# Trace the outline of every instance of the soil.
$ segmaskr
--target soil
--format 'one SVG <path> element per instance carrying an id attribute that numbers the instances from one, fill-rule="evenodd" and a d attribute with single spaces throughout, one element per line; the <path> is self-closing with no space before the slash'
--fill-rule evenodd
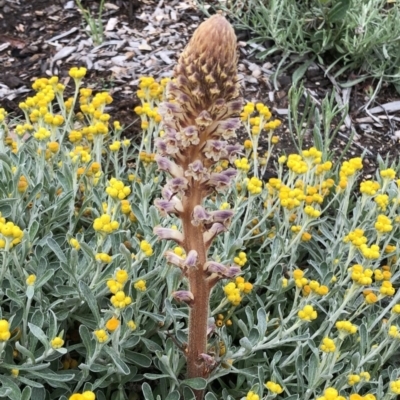
<path id="1" fill-rule="evenodd" d="M 83 21 L 79 11 L 72 0 L 0 0 L 0 85 L 8 89 L 4 92 L 0 92 L 0 105 L 10 113 L 21 115 L 17 104 L 33 92 L 29 90 L 34 79 L 43 76 L 51 76 L 55 70 L 62 79 L 68 80 L 68 68 L 78 65 L 76 61 L 60 60 L 56 64 L 51 61 L 57 51 L 50 39 L 57 35 L 75 28 L 81 35 L 81 40 L 86 39 Z M 373 174 L 377 166 L 379 155 L 392 161 L 396 160 L 399 152 L 400 122 L 400 112 L 389 114 L 383 111 L 372 115 L 365 112 L 363 108 L 368 101 L 368 95 L 376 88 L 376 83 L 371 79 L 352 87 L 349 103 L 348 124 L 340 127 L 337 137 L 332 144 L 332 150 L 337 155 L 341 155 L 353 132 L 355 137 L 346 156 L 351 157 L 364 155 L 366 176 Z M 247 101 L 261 101 L 266 103 L 283 122 L 277 133 L 281 139 L 274 152 L 275 157 L 284 153 L 288 154 L 297 151 L 289 134 L 287 121 L 288 91 L 292 81 L 292 74 L 300 64 L 285 66 L 275 80 L 269 75 L 254 73 L 254 69 L 265 67 L 266 63 L 274 69 L 281 59 L 281 54 L 266 60 L 260 60 L 248 48 L 240 51 L 240 66 L 244 74 L 249 73 L 242 92 Z M 90 69 L 85 80 L 87 85 L 97 90 L 111 90 L 114 100 L 110 114 L 128 128 L 125 133 L 127 137 L 136 137 L 140 129 L 138 120 L 132 110 L 139 102 L 135 95 L 137 80 L 129 81 L 115 78 L 114 72 L 104 67 L 104 70 Z M 162 4 L 181 5 L 176 1 L 130 0 L 110 0 L 104 16 L 111 16 L 138 33 L 146 26 L 141 17 L 144 11 L 154 10 Z M 315 65 L 308 69 L 304 77 L 304 86 L 307 92 L 318 104 L 328 94 L 332 92 L 333 80 L 326 76 L 322 68 Z M 190 32 L 206 17 L 195 7 L 189 7 L 179 14 L 178 22 Z M 391 85 L 384 85 L 369 107 L 373 107 L 398 100 L 400 96 Z M 98 9 L 99 1 L 82 0 L 82 4 L 94 12 Z M 304 147 L 312 145 L 312 126 L 305 138 Z M 236 32 L 241 43 L 251 38 L 247 32 Z M 160 73 L 165 74 L 166 69 L 155 66 L 151 74 L 157 78 Z M 350 77 L 339 77 L 342 82 L 348 78 L 355 79 L 358 72 L 354 71 Z M 180 49 L 170 56 L 174 64 L 179 55 Z M 4 50 L 1 45 L 10 44 Z M 244 139 L 244 131 L 238 134 Z M 168 68 L 172 71 L 173 63 Z M 266 142 L 261 141 L 262 148 Z"/>

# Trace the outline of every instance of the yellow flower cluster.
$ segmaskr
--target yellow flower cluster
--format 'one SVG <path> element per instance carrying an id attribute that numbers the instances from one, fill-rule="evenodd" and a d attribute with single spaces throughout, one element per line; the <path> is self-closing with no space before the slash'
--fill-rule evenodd
<path id="1" fill-rule="evenodd" d="M 395 179 L 396 173 L 394 169 L 390 168 L 383 170 L 380 171 L 380 176 L 384 179 L 391 179 L 389 180 Z"/>
<path id="2" fill-rule="evenodd" d="M 345 397 L 339 395 L 338 391 L 334 388 L 332 387 L 328 387 L 328 388 L 324 390 L 324 392 L 323 396 L 317 398 L 316 400 L 346 400 Z"/>
<path id="3" fill-rule="evenodd" d="M 152 256 L 153 254 L 153 250 L 151 244 L 145 240 L 143 240 L 142 242 L 141 240 L 140 247 L 141 251 L 148 257 Z"/>
<path id="4" fill-rule="evenodd" d="M 311 321 L 316 319 L 317 317 L 317 311 L 314 310 L 313 306 L 309 305 L 305 305 L 298 313 L 299 318 L 302 320 L 310 322 Z"/>
<path id="5" fill-rule="evenodd" d="M 395 380 L 397 381 L 391 381 L 390 384 L 390 388 L 392 392 L 396 394 L 400 394 L 400 380 Z"/>
<path id="6" fill-rule="evenodd" d="M 283 392 L 283 388 L 278 384 L 272 381 L 268 381 L 265 385 L 267 389 L 274 393 L 279 394 L 281 394 Z"/>
<path id="7" fill-rule="evenodd" d="M 112 296 L 110 300 L 114 307 L 123 309 L 124 308 L 133 302 L 130 296 L 126 296 L 124 292 L 123 291 L 119 291 Z"/>
<path id="8" fill-rule="evenodd" d="M 308 278 L 307 280 L 304 276 L 304 272 L 302 270 L 298 269 L 297 269 L 293 271 L 293 277 L 295 281 L 295 285 L 299 288 L 301 289 L 302 288 L 306 285 L 308 284 Z"/>
<path id="9" fill-rule="evenodd" d="M 389 329 L 388 335 L 393 338 L 398 339 L 400 339 L 400 333 L 397 326 L 393 325 L 391 325 Z"/>
<path id="10" fill-rule="evenodd" d="M 153 100 L 162 100 L 165 89 L 167 85 L 171 78 L 164 78 L 160 80 L 160 83 L 156 82 L 153 77 L 140 77 L 139 80 L 140 80 L 139 85 L 139 89 L 137 93 L 138 98 L 142 99 Z"/>
<path id="11" fill-rule="evenodd" d="M 360 187 L 360 192 L 365 195 L 372 196 L 374 196 L 380 188 L 380 184 L 378 182 L 370 180 L 366 180 L 368 181 L 361 182 Z"/>
<path id="12" fill-rule="evenodd" d="M 382 266 L 382 270 L 378 269 L 374 270 L 374 277 L 375 281 L 380 281 L 384 280 L 386 281 L 390 280 L 392 275 L 390 271 L 390 267 L 386 266 Z"/>
<path id="13" fill-rule="evenodd" d="M 305 214 L 312 218 L 317 218 L 321 215 L 321 211 L 318 210 L 311 206 L 306 206 L 304 209 Z"/>
<path id="14" fill-rule="evenodd" d="M 80 161 L 84 163 L 87 163 L 91 161 L 91 156 L 89 152 L 82 146 L 76 146 L 69 154 L 71 158 L 71 159 L 74 164 Z"/>
<path id="15" fill-rule="evenodd" d="M 363 291 L 364 298 L 366 303 L 369 304 L 373 304 L 377 302 L 378 301 L 378 297 L 373 292 L 371 289 L 367 289 Z"/>
<path id="16" fill-rule="evenodd" d="M 69 400 L 95 400 L 96 398 L 95 393 L 91 391 L 86 391 L 81 394 L 77 393 L 76 394 L 72 394 L 69 398 Z"/>
<path id="17" fill-rule="evenodd" d="M 318 150 L 314 147 L 311 147 L 310 149 L 302 151 L 302 156 L 311 160 L 313 164 L 320 164 L 322 160 L 322 152 Z"/>
<path id="18" fill-rule="evenodd" d="M 364 396 L 362 396 L 356 393 L 354 393 L 349 396 L 349 400 L 376 400 L 376 396 L 370 393 L 369 393 Z"/>
<path id="19" fill-rule="evenodd" d="M 316 175 L 321 175 L 326 172 L 330 171 L 332 167 L 332 163 L 331 161 L 327 161 L 321 164 L 317 165 L 315 172 Z"/>
<path id="20" fill-rule="evenodd" d="M 305 200 L 306 197 L 303 191 L 299 188 L 290 189 L 287 185 L 282 185 L 279 190 L 279 198 L 281 206 L 290 210 L 296 207 L 300 206 L 301 202 Z M 276 182 L 275 185 L 277 184 Z"/>
<path id="21" fill-rule="evenodd" d="M 33 286 L 35 283 L 37 278 L 36 275 L 32 274 L 27 277 L 26 282 L 27 286 Z"/>
<path id="22" fill-rule="evenodd" d="M 242 267 L 246 264 L 247 260 L 247 256 L 245 252 L 239 252 L 239 254 L 233 259 L 234 263 L 241 267 Z"/>
<path id="23" fill-rule="evenodd" d="M 9 221 L 7 222 L 5 218 L 1 216 L 0 212 L 0 249 L 6 248 L 7 242 L 10 248 L 11 248 L 15 245 L 20 243 L 24 235 L 23 231 L 18 226 L 13 223 Z"/>
<path id="24" fill-rule="evenodd" d="M 115 294 L 123 289 L 123 288 L 129 277 L 127 271 L 121 269 L 117 269 L 114 274 L 114 278 L 107 280 L 107 285 L 111 293 Z"/>
<path id="25" fill-rule="evenodd" d="M 45 128 L 44 127 L 40 127 L 33 135 L 34 138 L 39 141 L 44 141 L 50 138 L 51 136 L 51 132 Z"/>
<path id="26" fill-rule="evenodd" d="M 99 329 L 94 331 L 94 334 L 96 338 L 99 343 L 103 343 L 107 341 L 108 340 L 108 336 L 107 332 L 103 329 Z"/>
<path id="27" fill-rule="evenodd" d="M 320 346 L 320 349 L 324 352 L 328 353 L 330 352 L 334 352 L 336 349 L 335 343 L 333 339 L 331 339 L 328 337 L 324 337 Z"/>
<path id="28" fill-rule="evenodd" d="M 133 331 L 137 329 L 137 327 L 136 323 L 132 320 L 131 320 L 127 322 L 127 326 Z"/>
<path id="29" fill-rule="evenodd" d="M 362 159 L 359 157 L 355 157 L 357 158 L 353 158 L 348 161 L 343 162 L 339 172 L 340 179 L 343 180 L 347 181 L 347 178 L 353 176 L 355 173 L 363 168 Z"/>
<path id="30" fill-rule="evenodd" d="M 143 292 L 147 290 L 146 283 L 146 281 L 144 280 L 140 280 L 134 283 L 134 288 L 139 291 Z"/>
<path id="31" fill-rule="evenodd" d="M 86 74 L 87 73 L 87 69 L 84 67 L 72 67 L 69 71 L 69 76 L 73 78 L 74 79 L 79 80 L 83 78 Z"/>
<path id="32" fill-rule="evenodd" d="M 303 294 L 306 296 L 310 294 L 312 292 L 311 291 L 321 296 L 327 295 L 329 291 L 329 288 L 325 285 L 320 285 L 320 283 L 314 280 L 313 280 L 309 282 L 309 284 L 304 286 L 303 289 Z"/>
<path id="33" fill-rule="evenodd" d="M 247 184 L 247 188 L 250 194 L 255 195 L 257 195 L 261 193 L 262 191 L 262 181 L 256 177 L 252 177 L 248 182 Z"/>
<path id="34" fill-rule="evenodd" d="M 396 304 L 395 307 L 394 305 L 391 311 L 396 314 L 400 314 L 400 304 Z"/>
<path id="35" fill-rule="evenodd" d="M 109 145 L 109 149 L 113 152 L 115 152 L 119 151 L 119 150 L 121 146 L 121 142 L 119 141 L 114 141 L 113 143 Z"/>
<path id="36" fill-rule="evenodd" d="M 237 169 L 242 170 L 245 172 L 249 171 L 250 167 L 250 166 L 249 162 L 247 158 L 243 157 L 243 158 L 234 160 L 234 163 Z"/>
<path id="37" fill-rule="evenodd" d="M 6 118 L 7 114 L 6 110 L 4 108 L 0 108 L 0 123 L 4 122 L 5 118 Z"/>
<path id="38" fill-rule="evenodd" d="M 54 349 L 58 349 L 62 347 L 64 343 L 64 340 L 60 337 L 56 336 L 58 337 L 53 338 L 50 343 L 52 348 Z"/>
<path id="39" fill-rule="evenodd" d="M 126 186 L 125 187 L 123 182 L 118 180 L 115 178 L 111 178 L 109 182 L 110 187 L 109 185 L 106 189 L 106 193 L 112 197 L 113 198 L 121 200 L 125 199 L 131 192 L 131 191 L 130 187 Z"/>
<path id="40" fill-rule="evenodd" d="M 112 222 L 111 217 L 111 216 L 107 214 L 104 214 L 100 217 L 95 219 L 93 225 L 94 230 L 103 233 L 107 234 L 111 233 L 119 228 L 119 222 L 114 220 Z"/>
<path id="41" fill-rule="evenodd" d="M 393 296 L 395 292 L 395 290 L 393 287 L 391 282 L 389 281 L 383 281 L 381 286 L 380 288 L 380 292 L 382 295 Z"/>
<path id="42" fill-rule="evenodd" d="M 355 334 L 356 333 L 358 329 L 356 325 L 352 324 L 350 321 L 342 320 L 341 321 L 337 321 L 335 325 L 337 329 L 345 333 L 351 334 Z"/>
<path id="43" fill-rule="evenodd" d="M 249 391 L 246 396 L 246 400 L 258 400 L 260 399 L 259 395 L 252 391 Z"/>
<path id="44" fill-rule="evenodd" d="M 385 233 L 390 232 L 393 228 L 391 224 L 391 220 L 386 216 L 382 214 L 380 214 L 379 216 L 378 214 L 377 220 L 374 226 L 377 231 L 381 233 Z"/>
<path id="45" fill-rule="evenodd" d="M 81 249 L 80 248 L 80 245 L 77 239 L 76 238 L 72 238 L 69 240 L 69 244 L 72 245 L 70 246 L 76 249 L 77 250 Z"/>
<path id="46" fill-rule="evenodd" d="M 289 154 L 287 162 L 287 166 L 290 170 L 299 175 L 302 174 L 306 173 L 308 171 L 308 167 L 307 163 L 303 160 L 302 156 L 298 154 Z"/>
<path id="47" fill-rule="evenodd" d="M 147 165 L 155 162 L 155 158 L 156 154 L 154 153 L 147 153 L 143 151 L 141 153 L 140 151 L 139 157 L 140 161 Z"/>
<path id="48" fill-rule="evenodd" d="M 372 283 L 372 279 L 373 271 L 370 269 L 366 269 L 364 270 L 363 266 L 359 265 L 360 264 L 355 264 L 349 269 L 351 274 L 351 277 L 353 281 L 360 285 L 369 285 Z"/>
<path id="49" fill-rule="evenodd" d="M 112 261 L 112 257 L 106 253 L 97 253 L 95 256 L 95 258 L 96 260 L 107 264 L 111 262 Z"/>
<path id="50" fill-rule="evenodd" d="M 346 243 L 351 242 L 351 244 L 358 248 L 362 245 L 367 243 L 367 239 L 364 235 L 364 230 L 360 229 L 356 229 L 353 231 L 349 232 L 349 234 L 345 236 L 343 241 Z"/>
<path id="51" fill-rule="evenodd" d="M 4 342 L 8 340 L 10 338 L 11 334 L 9 328 L 9 324 L 7 320 L 2 319 L 1 321 L 0 319 L 0 342 Z"/>
<path id="52" fill-rule="evenodd" d="M 19 193 L 24 193 L 27 189 L 29 185 L 26 177 L 24 176 L 20 176 L 19 180 L 17 184 L 17 189 Z"/>
<path id="53" fill-rule="evenodd" d="M 389 196 L 385 194 L 380 194 L 376 196 L 374 200 L 380 210 L 385 211 L 389 203 Z"/>
<path id="54" fill-rule="evenodd" d="M 224 292 L 229 302 L 234 306 L 238 306 L 242 300 L 241 293 L 249 294 L 253 288 L 253 285 L 249 282 L 245 282 L 244 277 L 236 277 L 235 282 L 231 282 L 224 286 Z"/>

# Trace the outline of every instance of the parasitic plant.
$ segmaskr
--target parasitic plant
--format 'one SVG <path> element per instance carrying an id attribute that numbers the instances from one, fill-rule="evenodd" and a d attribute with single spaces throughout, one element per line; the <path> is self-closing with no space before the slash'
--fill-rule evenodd
<path id="1" fill-rule="evenodd" d="M 165 135 L 157 140 L 158 154 L 156 158 L 159 169 L 168 172 L 170 178 L 162 190 L 162 199 L 156 199 L 155 204 L 163 215 L 174 214 L 182 221 L 183 232 L 158 226 L 153 229 L 160 239 L 171 239 L 184 248 L 187 255 L 185 259 L 168 250 L 165 255 L 167 261 L 181 269 L 188 282 L 188 290 L 174 292 L 174 299 L 187 303 L 190 307 L 187 355 L 187 378 L 208 377 L 214 362 L 207 353 L 207 325 L 209 314 L 209 301 L 211 290 L 220 279 L 231 278 L 241 272 L 238 266 L 226 266 L 208 259 L 208 251 L 215 237 L 227 229 L 233 214 L 231 210 L 207 211 L 203 206 L 206 198 L 216 192 L 222 192 L 228 188 L 236 174 L 236 170 L 229 168 L 216 173 L 215 166 L 222 160 L 233 160 L 242 147 L 227 140 L 237 137 L 234 132 L 240 125 L 239 115 L 243 107 L 237 76 L 237 44 L 234 30 L 224 17 L 217 14 L 200 25 L 182 54 L 174 71 L 175 79 L 170 82 L 167 91 L 167 101 L 160 106 Z M 202 393 L 197 393 L 198 398 L 202 398 Z"/>

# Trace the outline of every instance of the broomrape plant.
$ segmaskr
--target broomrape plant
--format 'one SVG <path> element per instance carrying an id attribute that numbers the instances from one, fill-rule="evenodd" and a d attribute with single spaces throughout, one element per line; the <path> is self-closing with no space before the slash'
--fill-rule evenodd
<path id="1" fill-rule="evenodd" d="M 112 400 L 143 398 L 147 400 L 202 399 L 251 400 L 279 398 L 323 400 L 392 399 L 400 393 L 400 372 L 395 355 L 400 345 L 400 296 L 398 290 L 399 267 L 400 183 L 397 170 L 380 159 L 380 169 L 368 180 L 360 181 L 364 161 L 357 157 L 335 164 L 330 157 L 328 144 L 334 107 L 333 98 L 324 100 L 314 127 L 315 146 L 279 157 L 274 168 L 276 176 L 265 182 L 261 180 L 280 137 L 275 132 L 280 123 L 265 104 L 242 101 L 236 75 L 236 40 L 231 26 L 218 14 L 201 25 L 180 57 L 172 80 L 141 77 L 137 94 L 141 103 L 134 109 L 144 134 L 138 144 L 124 137 L 124 127 L 107 112 L 113 96 L 84 87 L 85 68 L 72 68 L 69 73 L 76 85 L 73 97 L 64 98 L 64 86 L 57 77 L 41 78 L 32 83 L 35 94 L 20 104 L 24 120 L 15 121 L 0 108 L 0 302 L 0 397 L 9 399 Z M 249 137 L 242 146 L 236 142 L 235 131 L 242 124 Z M 269 153 L 261 154 L 258 143 L 265 134 Z"/>

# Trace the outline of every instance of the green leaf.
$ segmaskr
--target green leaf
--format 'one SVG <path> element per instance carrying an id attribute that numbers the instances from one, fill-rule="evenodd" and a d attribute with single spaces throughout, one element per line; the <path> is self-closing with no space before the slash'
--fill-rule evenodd
<path id="1" fill-rule="evenodd" d="M 67 258 L 66 258 L 64 253 L 59 245 L 53 238 L 49 237 L 47 239 L 47 243 L 48 245 L 55 254 L 60 261 L 66 264 L 68 263 Z"/>
<path id="2" fill-rule="evenodd" d="M 16 346 L 17 351 L 18 351 L 26 357 L 27 357 L 33 362 L 35 362 L 35 358 L 32 352 L 31 352 L 26 348 L 23 346 L 17 341 L 15 346 Z"/>
<path id="3" fill-rule="evenodd" d="M 108 353 L 118 370 L 121 374 L 127 375 L 130 373 L 130 369 L 113 348 L 107 346 L 103 346 L 104 350 Z"/>
<path id="4" fill-rule="evenodd" d="M 196 390 L 201 390 L 205 389 L 207 385 L 207 381 L 205 379 L 201 378 L 189 378 L 191 379 L 187 379 L 181 382 L 182 385 L 186 385 Z"/>
<path id="5" fill-rule="evenodd" d="M 218 400 L 218 398 L 212 393 L 210 392 L 205 395 L 205 400 Z"/>
<path id="6" fill-rule="evenodd" d="M 1 200 L 0 203 L 0 215 L 1 213 L 2 217 L 7 218 L 11 215 L 12 209 L 11 205 L 7 204 L 2 204 Z"/>
<path id="7" fill-rule="evenodd" d="M 11 400 L 21 400 L 21 392 L 18 386 L 9 378 L 4 375 L 0 375 L 0 381 L 2 384 L 4 389 L 8 390 L 7 397 Z"/>
<path id="8" fill-rule="evenodd" d="M 179 400 L 180 398 L 180 394 L 177 390 L 173 390 L 175 391 L 170 392 L 166 398 L 164 399 L 167 400 Z"/>
<path id="9" fill-rule="evenodd" d="M 46 335 L 42 329 L 36 325 L 32 324 L 33 323 L 28 323 L 28 326 L 30 330 L 30 334 L 31 333 L 44 345 L 45 349 L 48 349 L 49 347 L 49 341 Z"/>
<path id="10" fill-rule="evenodd" d="M 142 384 L 142 392 L 145 399 L 146 400 L 154 400 L 154 397 L 151 388 L 149 384 L 145 382 L 145 383 Z"/>
<path id="11" fill-rule="evenodd" d="M 54 274 L 54 269 L 48 269 L 50 270 L 46 270 L 46 271 L 43 275 L 39 276 L 36 282 L 35 283 L 35 288 L 39 288 L 45 284 Z"/>
<path id="12" fill-rule="evenodd" d="M 308 372 L 308 376 L 307 378 L 310 386 L 312 386 L 316 381 L 317 376 L 319 369 L 319 361 L 317 356 L 313 353 L 310 356 L 309 361 Z"/>
<path id="13" fill-rule="evenodd" d="M 92 313 L 98 325 L 100 322 L 100 314 L 98 309 L 98 305 L 95 297 L 93 293 L 86 283 L 84 281 L 80 281 L 79 284 L 79 288 L 82 295 L 86 301 Z"/>
<path id="14" fill-rule="evenodd" d="M 306 61 L 295 70 L 292 75 L 292 85 L 296 86 L 301 79 L 302 79 L 309 67 L 314 61 L 315 57 L 312 58 Z"/>
<path id="15" fill-rule="evenodd" d="M 163 351 L 161 347 L 157 344 L 150 340 L 143 337 L 142 336 L 141 340 L 145 345 L 149 351 L 154 352 L 158 351 L 162 352 Z"/>
<path id="16" fill-rule="evenodd" d="M 29 400 L 31 399 L 32 389 L 28 386 L 27 386 L 23 389 L 22 393 L 21 400 Z"/>
<path id="17" fill-rule="evenodd" d="M 332 8 L 328 14 L 327 19 L 330 23 L 343 21 L 349 8 L 350 4 L 350 0 L 339 0 Z"/>
<path id="18" fill-rule="evenodd" d="M 13 291 L 10 289 L 6 289 L 6 296 L 11 300 L 17 304 L 21 307 L 25 307 L 24 302 L 22 297 L 18 295 Z"/>
<path id="19" fill-rule="evenodd" d="M 143 354 L 135 352 L 129 350 L 125 350 L 125 356 L 128 361 L 133 363 L 144 368 L 146 368 L 150 367 L 152 361 L 151 358 Z"/>
<path id="20" fill-rule="evenodd" d="M 92 339 L 88 329 L 85 325 L 80 325 L 79 328 L 79 333 L 87 352 L 86 357 L 86 359 L 88 359 L 93 355 L 95 346 L 94 344 L 94 340 Z"/>
<path id="21" fill-rule="evenodd" d="M 34 387 L 32 391 L 31 400 L 42 400 L 46 398 L 46 392 L 44 388 L 36 388 Z"/>
<path id="22" fill-rule="evenodd" d="M 163 378 L 170 378 L 170 375 L 166 374 L 160 374 L 146 373 L 145 372 L 144 377 L 150 380 L 157 380 Z"/>
<path id="23" fill-rule="evenodd" d="M 195 400 L 196 398 L 196 397 L 190 387 L 185 386 L 183 390 L 183 394 L 184 400 Z"/>
<path id="24" fill-rule="evenodd" d="M 34 240 L 40 227 L 40 223 L 39 225 L 38 221 L 34 220 L 29 228 L 29 236 L 30 242 L 34 242 Z"/>

